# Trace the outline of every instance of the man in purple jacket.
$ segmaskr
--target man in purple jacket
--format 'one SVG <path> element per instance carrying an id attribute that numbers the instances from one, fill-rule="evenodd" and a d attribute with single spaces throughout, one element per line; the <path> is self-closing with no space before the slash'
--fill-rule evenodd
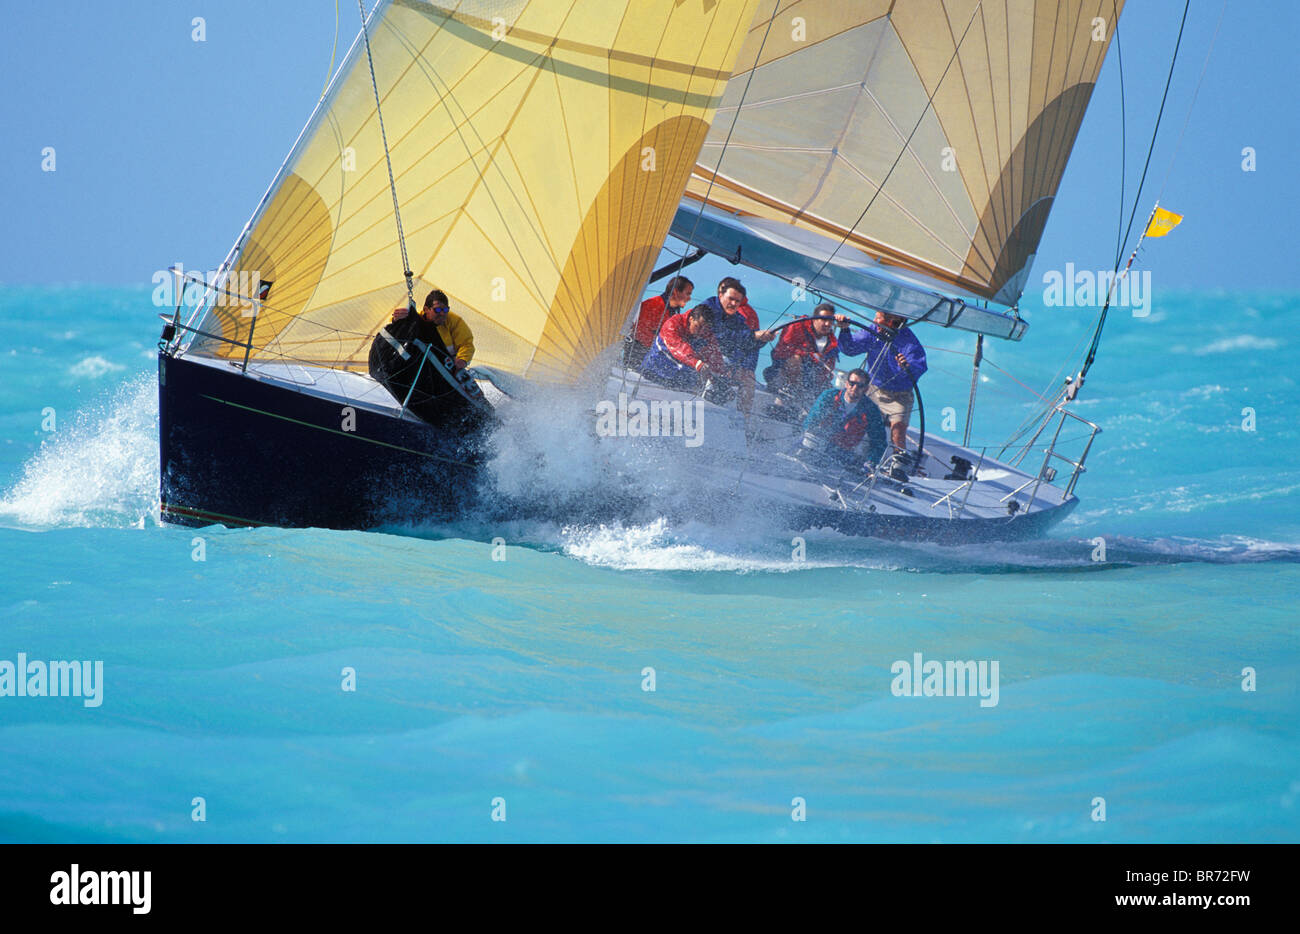
<path id="1" fill-rule="evenodd" d="M 839 338 L 840 352 L 847 357 L 865 353 L 867 358 L 862 368 L 870 374 L 870 385 L 867 391 L 868 398 L 875 403 L 888 423 L 891 442 L 898 451 L 906 452 L 906 431 L 914 401 L 913 384 L 927 369 L 926 357 L 923 347 L 901 317 L 877 312 L 874 325 L 851 333 L 848 327 L 849 318 L 836 314 L 836 321 L 841 327 Z"/>

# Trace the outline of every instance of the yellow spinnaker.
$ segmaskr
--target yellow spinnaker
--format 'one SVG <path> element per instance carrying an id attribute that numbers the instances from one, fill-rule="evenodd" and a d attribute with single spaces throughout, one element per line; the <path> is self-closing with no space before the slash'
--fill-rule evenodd
<path id="1" fill-rule="evenodd" d="M 394 0 L 371 17 L 368 29 L 417 301 L 432 287 L 441 288 L 475 332 L 476 362 L 548 382 L 568 380 L 612 342 L 649 275 L 754 15 L 755 0 L 479 0 L 447 4 Z M 252 359 L 288 359 L 326 366 L 364 369 L 372 336 L 406 295 L 384 155 L 364 47 L 353 51 L 240 252 L 235 269 L 275 283 L 255 323 L 235 306 L 212 307 L 199 327 L 245 343 L 252 325 Z M 243 347 L 202 339 L 195 350 L 242 359 Z"/>
<path id="2" fill-rule="evenodd" d="M 891 263 L 920 272 L 1009 305 L 1019 297 L 1123 3 L 1114 0 L 783 0 L 769 33 L 763 10 L 751 29 L 689 187 L 689 194 L 724 208 L 792 224 L 837 238 Z"/>

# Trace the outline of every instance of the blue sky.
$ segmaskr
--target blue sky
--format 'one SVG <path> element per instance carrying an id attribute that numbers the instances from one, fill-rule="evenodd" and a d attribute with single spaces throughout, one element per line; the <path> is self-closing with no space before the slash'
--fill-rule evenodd
<path id="1" fill-rule="evenodd" d="M 148 284 L 154 272 L 178 260 L 195 269 L 219 264 L 300 130 L 325 83 L 335 34 L 335 4 L 327 0 L 264 3 L 245 0 L 128 0 L 112 3 L 9 4 L 0 45 L 4 85 L 0 100 L 0 191 L 6 215 L 0 259 L 0 283 Z M 1278 221 L 1300 204 L 1294 157 L 1300 138 L 1294 92 L 1300 73 L 1293 42 L 1300 29 L 1300 5 L 1278 0 L 1232 0 L 1172 172 L 1168 169 L 1221 8 L 1218 2 L 1194 1 L 1175 79 L 1137 224 L 1156 198 L 1187 217 L 1176 233 L 1146 248 L 1140 261 L 1165 288 L 1293 289 L 1300 285 L 1292 233 Z M 1113 46 L 1039 252 L 1030 291 L 1048 268 L 1110 268 L 1119 213 L 1120 130 L 1116 60 Z M 1132 0 L 1121 19 L 1128 106 L 1129 203 L 1149 139 L 1183 5 L 1173 0 Z M 359 27 L 355 2 L 339 2 L 338 58 L 342 57 Z M 56 171 L 40 171 L 44 147 L 54 147 Z M 205 20 L 206 42 L 192 41 L 193 18 Z M 1256 171 L 1242 171 L 1243 148 L 1255 149 Z"/>

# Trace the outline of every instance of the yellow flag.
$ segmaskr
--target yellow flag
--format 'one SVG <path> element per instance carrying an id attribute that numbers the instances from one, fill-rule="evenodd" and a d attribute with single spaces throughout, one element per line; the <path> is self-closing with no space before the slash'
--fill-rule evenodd
<path id="1" fill-rule="evenodd" d="M 1161 237 L 1173 230 L 1182 220 L 1183 216 L 1157 206 L 1147 226 L 1145 233 L 1145 237 Z"/>

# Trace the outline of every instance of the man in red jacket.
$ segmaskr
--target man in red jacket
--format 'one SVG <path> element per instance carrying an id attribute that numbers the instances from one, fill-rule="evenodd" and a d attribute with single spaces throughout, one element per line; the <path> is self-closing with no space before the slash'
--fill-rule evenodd
<path id="1" fill-rule="evenodd" d="M 772 352 L 773 364 L 763 372 L 769 390 L 789 396 L 799 408 L 804 408 L 831 384 L 839 352 L 839 345 L 834 334 L 835 310 L 831 303 L 823 302 L 814 309 L 812 318 L 792 325 L 784 329 L 780 340 Z M 782 404 L 782 399 L 778 396 L 777 404 Z"/>
<path id="2" fill-rule="evenodd" d="M 674 276 L 668 283 L 663 293 L 647 299 L 641 304 L 632 339 L 625 343 L 624 366 L 638 367 L 653 345 L 663 321 L 686 307 L 692 297 L 693 283 L 685 276 Z"/>
<path id="3" fill-rule="evenodd" d="M 728 378 L 732 375 L 724 360 L 712 328 L 711 311 L 707 305 L 698 305 L 690 311 L 670 316 L 659 329 L 653 345 L 643 361 L 641 372 L 644 377 L 675 389 L 695 391 L 711 376 Z"/>

